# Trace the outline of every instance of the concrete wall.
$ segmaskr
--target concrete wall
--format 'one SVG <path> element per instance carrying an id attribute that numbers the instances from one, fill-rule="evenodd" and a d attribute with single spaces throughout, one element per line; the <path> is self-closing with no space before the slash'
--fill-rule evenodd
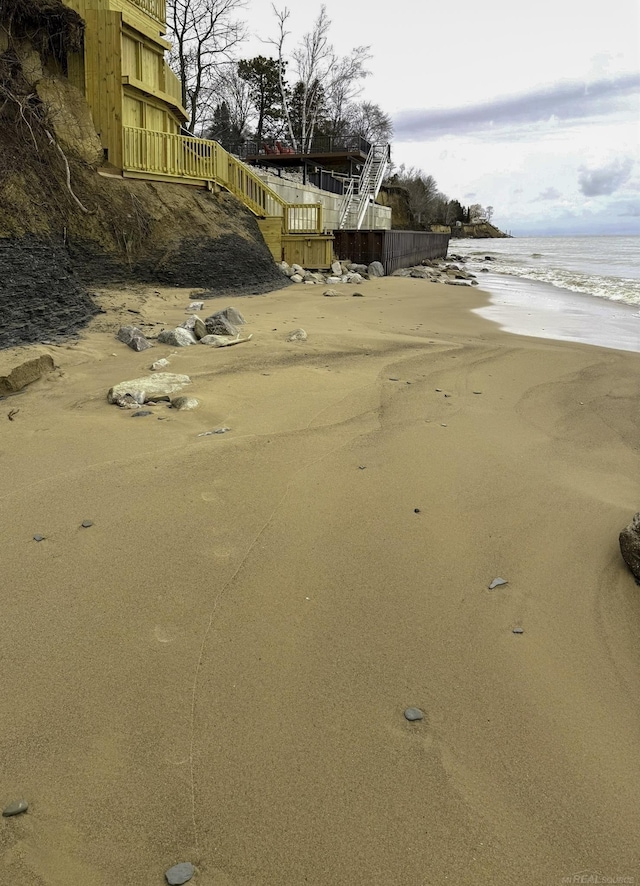
<path id="1" fill-rule="evenodd" d="M 274 190 L 285 200 L 290 203 L 323 203 L 323 227 L 328 230 L 334 230 L 338 228 L 340 206 L 342 201 L 342 197 L 319 189 L 312 185 L 305 185 L 256 169 L 256 173 Z M 363 225 L 363 229 L 391 230 L 391 208 L 376 204 L 368 208 Z"/>

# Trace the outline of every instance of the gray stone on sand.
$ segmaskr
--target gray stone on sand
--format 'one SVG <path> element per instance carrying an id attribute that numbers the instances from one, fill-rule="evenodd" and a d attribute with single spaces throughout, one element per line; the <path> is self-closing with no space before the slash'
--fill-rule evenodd
<path id="1" fill-rule="evenodd" d="M 306 341 L 308 337 L 306 331 L 301 328 L 297 328 L 287 335 L 287 341 L 291 342 L 296 341 Z"/>
<path id="2" fill-rule="evenodd" d="M 33 536 L 33 540 L 37 542 L 39 542 L 43 540 L 45 540 L 45 538 L 43 535 L 37 534 Z"/>
<path id="3" fill-rule="evenodd" d="M 117 337 L 119 340 L 129 346 L 134 351 L 139 352 L 152 347 L 151 343 L 148 341 L 140 329 L 132 325 L 127 325 L 122 327 L 118 330 Z"/>
<path id="4" fill-rule="evenodd" d="M 158 336 L 158 341 L 165 344 L 175 347 L 186 347 L 195 344 L 197 341 L 195 334 L 190 330 L 182 327 L 176 327 L 175 329 L 167 330 L 163 330 Z"/>
<path id="5" fill-rule="evenodd" d="M 145 417 L 153 414 L 152 411 L 148 410 L 139 410 L 137 411 L 130 416 L 132 417 Z"/>
<path id="6" fill-rule="evenodd" d="M 238 334 L 238 329 L 229 319 L 220 312 L 219 312 L 205 319 L 205 323 L 207 335 L 211 335 L 234 336 Z"/>
<path id="7" fill-rule="evenodd" d="M 331 270 L 333 275 L 337 276 L 341 276 L 343 272 L 342 266 L 339 261 L 334 261 L 331 266 Z"/>
<path id="8" fill-rule="evenodd" d="M 184 862 L 175 865 L 165 872 L 165 877 L 169 886 L 179 886 L 191 880 L 195 873 L 195 867 L 190 863 Z"/>
<path id="9" fill-rule="evenodd" d="M 622 556 L 626 564 L 633 575 L 637 584 L 640 584 L 640 511 L 633 516 L 629 525 L 622 530 L 619 535 L 619 543 Z"/>
<path id="10" fill-rule="evenodd" d="M 3 809 L 2 815 L 5 817 L 9 817 L 21 814 L 27 811 L 28 807 L 28 802 L 22 799 L 13 802 Z"/>
<path id="11" fill-rule="evenodd" d="M 87 519 L 87 520 L 82 521 L 81 526 L 83 528 L 89 528 L 93 526 L 93 521 Z"/>
<path id="12" fill-rule="evenodd" d="M 419 709 L 414 707 L 408 707 L 404 712 L 404 718 L 411 722 L 423 720 L 424 716 L 423 712 Z"/>
<path id="13" fill-rule="evenodd" d="M 148 400 L 155 400 L 177 393 L 191 382 L 189 376 L 171 373 L 159 372 L 152 375 L 125 381 L 113 386 L 109 391 L 107 397 L 109 403 L 116 403 L 120 405 L 129 405 L 127 397 L 140 405 Z"/>
<path id="14" fill-rule="evenodd" d="M 512 629 L 512 633 L 517 634 L 523 634 L 524 632 L 523 628 L 519 627 L 516 627 Z"/>
<path id="15" fill-rule="evenodd" d="M 193 410 L 199 407 L 199 402 L 196 398 L 184 396 L 171 399 L 171 407 L 179 411 Z"/>
<path id="16" fill-rule="evenodd" d="M 200 339 L 207 334 L 205 323 L 198 315 L 193 314 L 179 326 L 192 332 L 197 339 Z"/>
<path id="17" fill-rule="evenodd" d="M 294 283 L 303 283 L 303 278 L 301 274 L 296 273 L 292 275 L 291 274 L 290 281 Z"/>
<path id="18" fill-rule="evenodd" d="M 217 312 L 211 316 L 218 316 L 223 317 L 236 326 L 246 325 L 246 321 L 242 314 L 233 306 L 229 306 L 226 308 Z"/>
<path id="19" fill-rule="evenodd" d="M 336 297 L 340 294 L 334 289 L 328 289 L 323 292 L 323 296 L 330 297 Z"/>
<path id="20" fill-rule="evenodd" d="M 494 578 L 488 587 L 489 589 L 493 589 L 496 587 L 508 584 L 507 580 L 505 580 L 499 577 L 495 578 L 495 580 Z"/>
<path id="21" fill-rule="evenodd" d="M 151 365 L 150 369 L 153 371 L 158 371 L 163 369 L 169 365 L 169 360 L 165 358 L 161 358 L 156 361 Z"/>
<path id="22" fill-rule="evenodd" d="M 369 264 L 367 271 L 370 276 L 375 277 L 381 277 L 385 276 L 384 268 L 382 264 L 378 261 L 374 261 Z"/>

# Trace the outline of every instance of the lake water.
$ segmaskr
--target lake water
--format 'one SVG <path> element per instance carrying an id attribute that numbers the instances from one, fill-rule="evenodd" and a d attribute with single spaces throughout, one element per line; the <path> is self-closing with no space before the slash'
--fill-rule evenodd
<path id="1" fill-rule="evenodd" d="M 640 236 L 605 236 L 601 237 L 563 237 L 472 240 L 451 240 L 449 254 L 465 256 L 465 269 L 477 275 L 480 287 L 491 294 L 491 304 L 475 312 L 499 324 L 505 331 L 539 337 L 582 342 L 607 347 L 640 352 Z"/>

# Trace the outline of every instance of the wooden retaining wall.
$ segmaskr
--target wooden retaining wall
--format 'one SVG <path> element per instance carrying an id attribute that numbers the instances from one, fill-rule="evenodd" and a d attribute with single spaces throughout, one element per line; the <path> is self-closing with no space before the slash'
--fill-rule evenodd
<path id="1" fill-rule="evenodd" d="M 364 264 L 378 261 L 382 263 L 386 274 L 391 274 L 394 270 L 419 264 L 423 259 L 446 258 L 450 234 L 416 231 L 381 230 L 335 230 L 334 252 L 338 258 Z"/>

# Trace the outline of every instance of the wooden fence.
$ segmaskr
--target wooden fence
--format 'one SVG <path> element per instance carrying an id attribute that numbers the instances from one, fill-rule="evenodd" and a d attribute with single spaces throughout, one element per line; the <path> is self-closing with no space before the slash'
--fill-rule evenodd
<path id="1" fill-rule="evenodd" d="M 398 269 L 418 264 L 424 259 L 443 258 L 447 255 L 450 234 L 414 231 L 375 230 L 335 230 L 334 251 L 339 258 L 365 264 L 375 261 L 381 262 L 387 275 Z"/>

